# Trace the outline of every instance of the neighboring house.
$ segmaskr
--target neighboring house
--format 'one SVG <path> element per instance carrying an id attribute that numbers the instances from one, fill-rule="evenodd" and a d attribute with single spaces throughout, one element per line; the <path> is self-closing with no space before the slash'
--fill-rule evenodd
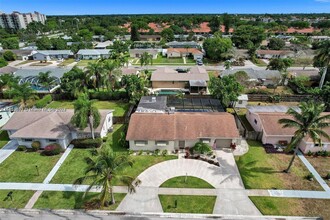
<path id="1" fill-rule="evenodd" d="M 254 129 L 254 130 L 262 133 L 262 138 L 261 140 L 263 144 L 267 144 L 278 145 L 282 142 L 290 143 L 294 135 L 296 128 L 283 128 L 283 125 L 279 124 L 278 121 L 283 118 L 293 119 L 294 118 L 286 113 L 289 107 L 285 106 L 248 106 L 248 110 L 246 114 L 246 118 Z M 299 147 L 303 153 L 322 151 L 323 150 L 330 151 L 330 141 L 326 139 L 322 139 L 322 147 L 317 143 L 314 144 L 310 137 L 306 137 L 299 143 Z M 323 129 L 326 133 L 330 133 L 330 128 Z M 297 110 L 300 109 L 297 107 L 293 107 Z"/>
<path id="2" fill-rule="evenodd" d="M 7 74 L 7 73 L 11 74 L 15 74 L 15 72 L 19 69 L 10 66 L 6 66 L 1 68 L 0 69 L 0 75 L 3 74 Z"/>
<path id="3" fill-rule="evenodd" d="M 18 109 L 18 105 L 10 102 L 0 102 L 0 127 L 1 127 L 8 122 L 9 118 L 10 119 L 14 113 L 14 111 Z"/>
<path id="4" fill-rule="evenodd" d="M 107 41 L 103 42 L 99 42 L 94 48 L 95 49 L 108 49 L 106 48 L 113 45 L 113 42 L 111 41 Z"/>
<path id="5" fill-rule="evenodd" d="M 181 57 L 185 57 L 192 56 L 194 60 L 198 59 L 199 58 L 203 59 L 203 52 L 195 48 L 168 48 L 166 54 L 167 52 L 167 57 L 170 58 Z"/>
<path id="6" fill-rule="evenodd" d="M 129 141 L 130 149 L 135 151 L 142 150 L 167 150 L 171 151 L 181 149 L 194 147 L 195 143 L 201 141 L 208 144 L 214 148 L 229 148 L 232 143 L 240 144 L 240 138 L 235 121 L 234 116 L 228 113 L 223 112 L 219 113 L 175 113 L 171 114 L 137 113 L 132 114 L 127 133 L 126 140 Z"/>
<path id="7" fill-rule="evenodd" d="M 33 55 L 33 60 L 44 61 L 49 61 L 55 59 L 66 59 L 73 56 L 73 52 L 70 50 L 39 50 L 34 54 Z"/>
<path id="8" fill-rule="evenodd" d="M 130 68 L 124 67 L 120 70 L 122 71 L 122 75 L 138 75 L 140 73 L 140 69 L 138 68 Z"/>
<path id="9" fill-rule="evenodd" d="M 280 72 L 277 70 L 262 70 L 250 68 L 240 68 L 242 69 L 238 69 L 230 70 L 230 69 L 222 71 L 220 75 L 220 77 L 231 75 L 235 74 L 237 72 L 242 71 L 246 72 L 249 78 L 249 81 L 254 82 L 260 83 L 262 85 L 268 85 L 275 84 L 280 80 L 282 76 Z"/>
<path id="10" fill-rule="evenodd" d="M 330 40 L 330 36 L 310 36 L 311 41 L 316 42 L 320 42 L 328 40 Z"/>
<path id="11" fill-rule="evenodd" d="M 140 35 L 140 40 L 143 41 L 155 41 L 159 42 L 161 39 L 161 35 Z"/>
<path id="12" fill-rule="evenodd" d="M 19 145 L 24 145 L 30 148 L 33 141 L 39 141 L 41 144 L 41 149 L 52 143 L 58 143 L 64 150 L 68 146 L 73 139 L 91 137 L 89 126 L 83 130 L 80 130 L 72 125 L 70 121 L 74 113 L 74 109 L 66 110 L 56 110 L 58 111 L 50 110 L 50 111 L 39 109 L 33 110 L 16 112 L 3 127 L 2 130 L 7 130 L 10 140 L 16 140 Z M 101 116 L 100 125 L 94 130 L 97 137 L 104 137 L 112 127 L 113 123 L 113 110 L 99 110 Z"/>
<path id="13" fill-rule="evenodd" d="M 249 95 L 243 94 L 239 96 L 238 95 L 237 101 L 234 102 L 234 107 L 237 108 L 246 108 L 246 107 L 248 104 L 248 96 Z"/>
<path id="14" fill-rule="evenodd" d="M 315 82 L 319 82 L 320 78 L 321 78 L 320 75 L 319 70 L 315 68 L 313 69 L 292 69 L 292 67 L 289 71 L 289 76 L 293 78 L 296 77 L 305 76 L 309 78 L 311 82 L 312 81 Z"/>
<path id="15" fill-rule="evenodd" d="M 8 50 L 11 51 L 16 55 L 16 60 L 23 60 L 23 61 L 27 60 L 32 59 L 32 55 L 37 52 L 34 50 L 25 50 L 22 49 L 18 50 Z M 3 50 L 2 52 L 1 50 L 1 53 L 6 51 L 7 50 Z"/>
<path id="16" fill-rule="evenodd" d="M 169 42 L 165 44 L 170 48 L 197 48 L 195 49 L 200 48 L 200 46 L 197 42 L 191 41 L 184 41 L 180 42 L 176 41 L 171 41 L 173 42 Z"/>
<path id="17" fill-rule="evenodd" d="M 109 49 L 82 49 L 78 51 L 77 56 L 78 59 L 87 60 L 91 60 L 102 59 L 102 58 L 106 59 L 110 57 L 111 50 Z"/>
<path id="18" fill-rule="evenodd" d="M 294 56 L 294 52 L 293 51 L 285 50 L 257 50 L 256 53 L 257 58 L 265 59 L 280 58 L 292 58 Z"/>
<path id="19" fill-rule="evenodd" d="M 168 67 L 160 67 L 155 70 L 152 74 L 151 79 L 153 89 L 166 88 L 189 89 L 190 93 L 198 93 L 207 91 L 207 84 L 209 80 L 209 76 L 205 68 L 200 66 L 196 66 L 186 69 L 175 69 Z"/>
<path id="20" fill-rule="evenodd" d="M 158 55 L 158 50 L 156 49 L 130 49 L 129 51 L 130 57 L 135 58 L 139 58 L 141 57 L 143 53 L 148 52 L 146 53 L 151 54 L 153 59 L 156 59 Z"/>

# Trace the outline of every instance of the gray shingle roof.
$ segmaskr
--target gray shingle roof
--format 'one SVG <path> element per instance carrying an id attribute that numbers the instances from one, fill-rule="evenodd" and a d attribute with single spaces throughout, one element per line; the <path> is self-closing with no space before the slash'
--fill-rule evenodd
<path id="1" fill-rule="evenodd" d="M 79 50 L 77 54 L 80 55 L 102 55 L 109 54 L 111 50 L 109 49 L 83 49 Z"/>
<path id="2" fill-rule="evenodd" d="M 151 81 L 181 81 L 200 80 L 209 81 L 209 76 L 207 72 L 204 67 L 199 66 L 195 66 L 191 68 L 190 67 L 190 71 L 186 73 L 178 73 L 175 69 L 167 67 L 163 67 L 157 68 L 157 70 L 153 72 L 151 77 Z"/>
<path id="3" fill-rule="evenodd" d="M 37 53 L 40 53 L 46 55 L 73 55 L 73 52 L 70 50 L 37 50 Z"/>
<path id="4" fill-rule="evenodd" d="M 245 69 L 239 69 L 229 70 L 225 70 L 219 75 L 222 76 L 220 77 L 234 74 L 239 71 L 243 71 L 246 72 L 250 79 L 268 79 L 277 78 L 281 78 L 281 74 L 279 71 L 275 70 L 256 70 L 252 68 L 247 68 Z"/>

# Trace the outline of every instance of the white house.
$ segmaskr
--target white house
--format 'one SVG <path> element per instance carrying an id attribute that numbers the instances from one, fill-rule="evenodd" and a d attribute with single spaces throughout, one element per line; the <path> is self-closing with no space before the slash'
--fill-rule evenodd
<path id="1" fill-rule="evenodd" d="M 248 95 L 244 94 L 243 94 L 239 96 L 238 95 L 238 99 L 234 104 L 235 108 L 246 108 L 246 107 L 248 104 Z"/>
<path id="2" fill-rule="evenodd" d="M 82 49 L 78 51 L 77 56 L 78 59 L 89 60 L 103 59 L 102 58 L 106 59 L 110 57 L 111 50 L 109 49 Z"/>
<path id="3" fill-rule="evenodd" d="M 171 151 L 188 147 L 193 147 L 197 141 L 201 141 L 208 144 L 214 148 L 229 148 L 232 143 L 240 144 L 240 138 L 233 115 L 224 112 L 198 113 L 182 113 L 176 112 L 172 114 L 150 113 L 136 113 L 132 114 L 129 125 L 126 140 L 129 141 L 130 150 L 153 150 L 157 149 L 162 150 L 169 150 Z"/>
<path id="4" fill-rule="evenodd" d="M 167 57 L 170 58 L 181 57 L 185 57 L 192 56 L 194 60 L 201 59 L 203 58 L 203 52 L 198 49 L 194 48 L 168 48 L 166 54 L 167 52 Z"/>
<path id="5" fill-rule="evenodd" d="M 277 145 L 284 142 L 290 143 L 294 135 L 295 128 L 285 128 L 277 122 L 283 118 L 287 118 L 292 119 L 292 117 L 286 114 L 288 107 L 286 106 L 248 106 L 248 110 L 246 114 L 246 118 L 254 129 L 256 131 L 262 132 L 262 138 L 261 140 L 263 144 L 268 144 Z M 300 150 L 304 153 L 321 151 L 325 150 L 330 152 L 330 141 L 322 138 L 322 147 L 317 143 L 313 143 L 313 140 L 309 137 L 305 137 L 299 144 Z M 330 128 L 326 128 L 323 130 L 327 133 L 330 133 Z M 295 107 L 296 111 L 300 108 Z"/>
<path id="6" fill-rule="evenodd" d="M 148 54 L 152 55 L 152 59 L 156 59 L 158 55 L 158 49 L 131 49 L 129 50 L 130 56 L 130 57 L 135 58 L 139 58 L 141 57 L 143 53 L 147 52 Z"/>
<path id="7" fill-rule="evenodd" d="M 34 54 L 33 55 L 33 60 L 44 61 L 49 61 L 53 59 L 66 59 L 70 57 L 71 56 L 73 56 L 73 52 L 69 50 L 39 50 Z"/>
<path id="8" fill-rule="evenodd" d="M 58 143 L 64 150 L 68 146 L 73 139 L 89 137 L 91 136 L 89 126 L 83 130 L 80 130 L 72 125 L 70 122 L 75 110 L 58 110 L 36 109 L 32 110 L 15 112 L 8 122 L 3 126 L 2 130 L 7 130 L 10 140 L 16 140 L 19 145 L 24 145 L 30 148 L 33 141 L 39 141 L 41 144 L 41 149 L 52 143 Z M 104 137 L 112 127 L 113 123 L 113 110 L 99 110 L 101 117 L 100 124 L 94 131 L 96 137 Z"/>

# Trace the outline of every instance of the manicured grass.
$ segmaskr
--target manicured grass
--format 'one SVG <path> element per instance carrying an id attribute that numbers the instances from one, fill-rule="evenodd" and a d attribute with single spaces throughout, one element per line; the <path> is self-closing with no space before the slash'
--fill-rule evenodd
<path id="1" fill-rule="evenodd" d="M 213 212 L 214 205 L 216 200 L 216 196 L 193 196 L 171 195 L 159 195 L 159 198 L 164 212 L 177 213 L 195 213 L 212 214 Z M 177 207 L 175 207 L 175 203 L 177 203 Z"/>
<path id="2" fill-rule="evenodd" d="M 323 217 L 323 219 L 330 219 L 330 211 L 329 213 L 330 200 L 312 199 L 304 199 L 286 198 L 264 197 L 249 197 L 252 201 L 260 211 L 263 215 L 272 215 L 295 216 L 304 216 Z"/>
<path id="3" fill-rule="evenodd" d="M 183 65 L 183 60 L 180 56 L 180 58 L 171 58 L 163 57 L 159 55 L 158 57 L 157 55 L 157 58 L 153 60 L 153 65 L 161 63 L 164 64 L 173 63 L 177 64 L 181 64 L 182 63 Z"/>
<path id="4" fill-rule="evenodd" d="M 114 116 L 124 116 L 129 107 L 129 103 L 124 102 L 120 101 L 97 101 L 93 104 L 99 109 L 114 109 Z M 47 104 L 47 108 L 59 108 L 64 109 L 62 108 L 68 109 L 72 109 L 74 108 L 73 103 L 72 101 L 52 101 L 48 106 Z"/>
<path id="5" fill-rule="evenodd" d="M 0 182 L 42 182 L 46 177 L 61 156 L 62 155 L 50 156 L 42 156 L 37 152 L 15 152 L 4 161 L 4 162 L 0 164 Z M 36 166 L 38 166 L 39 176 L 37 171 Z"/>
<path id="6" fill-rule="evenodd" d="M 24 208 L 27 203 L 34 193 L 34 191 L 30 191 L 12 190 L 0 190 L 0 208 Z M 9 198 L 7 198 L 7 194 L 11 191 L 12 191 L 12 200 Z"/>
<path id="7" fill-rule="evenodd" d="M 267 66 L 267 62 L 266 64 L 262 59 L 257 59 L 255 63 L 254 64 L 260 67 L 266 67 Z"/>
<path id="8" fill-rule="evenodd" d="M 8 143 L 9 139 L 7 131 L 2 131 L 1 129 L 0 134 L 0 149 L 5 145 Z"/>
<path id="9" fill-rule="evenodd" d="M 160 187 L 171 188 L 215 188 L 207 182 L 199 178 L 191 176 L 178 176 L 180 177 L 175 177 L 168 180 L 163 183 Z"/>
<path id="10" fill-rule="evenodd" d="M 39 62 L 35 62 L 37 63 L 33 63 L 28 66 L 47 66 L 53 63 L 51 62 L 41 62 L 43 63 Z"/>
<path id="11" fill-rule="evenodd" d="M 74 61 L 75 63 L 75 60 L 71 58 L 70 59 L 66 59 L 62 62 L 59 64 L 57 65 L 60 66 L 66 66 L 73 63 Z"/>
<path id="12" fill-rule="evenodd" d="M 320 175 L 321 177 L 325 178 L 326 175 L 330 173 L 330 157 L 310 157 L 306 156 L 307 159 L 312 165 L 315 169 Z M 330 181 L 326 180 L 327 183 L 330 187 Z"/>
<path id="13" fill-rule="evenodd" d="M 186 58 L 186 62 L 188 65 L 188 63 L 192 64 L 195 64 L 196 62 L 194 59 L 190 58 Z"/>
<path id="14" fill-rule="evenodd" d="M 88 63 L 92 63 L 97 61 L 95 60 L 81 60 L 75 65 L 77 66 L 84 67 L 88 65 Z"/>
<path id="15" fill-rule="evenodd" d="M 84 171 L 87 165 L 83 158 L 90 156 L 90 149 L 73 149 L 67 158 L 54 177 L 51 182 L 54 183 L 72 183 L 78 178 L 84 176 Z M 135 162 L 132 168 L 129 167 L 119 172 L 129 175 L 133 177 L 137 177 L 140 173 L 149 167 L 153 165 L 163 161 L 177 158 L 177 156 L 167 155 L 169 156 L 155 156 L 141 155 L 137 156 L 132 156 Z M 118 153 L 127 154 L 128 150 L 123 147 L 119 144 L 119 140 L 121 133 L 124 128 L 122 124 L 116 124 L 112 133 L 108 135 L 107 144 L 102 147 L 107 147 L 111 144 L 114 151 Z M 124 184 L 114 178 L 113 185 L 122 185 Z"/>
<path id="16" fill-rule="evenodd" d="M 35 204 L 33 208 L 44 209 L 84 209 L 84 205 L 86 201 L 90 201 L 97 198 L 99 194 L 100 193 L 88 193 L 84 199 L 83 196 L 84 192 L 66 192 L 48 191 L 44 191 L 39 198 Z M 115 210 L 118 206 L 125 196 L 127 194 L 116 194 L 114 195 L 115 197 L 116 203 L 108 207 L 104 207 L 103 209 L 108 210 Z"/>
<path id="17" fill-rule="evenodd" d="M 235 157 L 238 168 L 245 186 L 248 189 L 270 189 L 274 188 L 281 189 L 310 190 L 322 190 L 321 186 L 319 185 L 317 181 L 308 181 L 305 177 L 309 172 L 300 160 L 296 158 L 289 174 L 282 172 L 288 165 L 292 155 L 280 154 L 267 154 L 262 146 L 259 142 L 253 141 L 249 141 L 249 152 L 242 156 Z"/>

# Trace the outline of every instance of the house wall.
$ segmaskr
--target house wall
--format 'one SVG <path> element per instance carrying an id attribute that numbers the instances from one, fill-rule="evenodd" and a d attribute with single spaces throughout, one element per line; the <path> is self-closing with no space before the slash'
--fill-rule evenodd
<path id="1" fill-rule="evenodd" d="M 94 60 L 99 59 L 102 57 L 99 55 L 84 55 L 78 54 L 78 58 L 80 59 L 87 60 Z"/>
<path id="2" fill-rule="evenodd" d="M 265 144 L 279 144 L 279 141 L 287 141 L 289 144 L 291 140 L 293 136 L 294 135 L 282 136 L 271 136 L 267 135 L 264 131 L 263 133 L 262 138 L 262 143 Z"/>
<path id="3" fill-rule="evenodd" d="M 46 55 L 40 53 L 37 53 L 33 54 L 33 60 L 43 61 L 47 60 L 48 62 L 50 59 L 50 57 Z"/>
<path id="4" fill-rule="evenodd" d="M 102 128 L 100 135 L 101 139 L 102 138 L 107 135 L 107 134 L 109 130 L 113 125 L 113 114 L 111 111 L 106 117 L 103 125 Z"/>
<path id="5" fill-rule="evenodd" d="M 152 87 L 155 88 L 185 88 L 186 82 L 170 81 L 153 81 L 152 83 Z"/>
<path id="6" fill-rule="evenodd" d="M 179 53 L 175 52 L 170 52 L 172 53 L 167 53 L 167 57 L 170 58 L 180 57 L 183 56 Z"/>
<path id="7" fill-rule="evenodd" d="M 32 138 L 32 141 L 25 141 L 25 139 L 19 138 L 15 138 L 12 140 L 17 140 L 17 141 L 19 145 L 23 145 L 27 147 L 27 148 L 31 148 L 31 145 L 33 141 L 39 141 L 41 145 L 41 148 L 43 148 L 52 143 L 56 143 L 60 145 L 63 148 L 61 149 L 66 149 L 69 144 L 70 143 L 72 139 L 70 134 L 68 134 L 65 138 L 61 139 L 55 139 L 55 141 L 51 141 L 48 139 L 46 139 Z"/>
<path id="8" fill-rule="evenodd" d="M 311 152 L 325 151 L 329 151 L 330 153 L 330 142 L 325 142 L 321 144 L 323 145 L 319 147 L 315 147 L 315 144 L 312 142 L 305 142 L 304 140 L 300 142 L 299 145 L 300 150 L 305 154 L 306 154 L 310 151 Z"/>
<path id="9" fill-rule="evenodd" d="M 246 116 L 247 119 L 255 131 L 261 132 L 262 130 L 262 124 L 260 119 L 257 114 L 253 113 L 249 111 L 247 111 Z"/>
<path id="10" fill-rule="evenodd" d="M 175 141 L 168 141 L 168 145 L 164 146 L 156 146 L 156 141 L 148 141 L 146 145 L 140 146 L 135 144 L 135 141 L 131 140 L 129 142 L 130 150 L 138 151 L 141 150 L 149 150 L 153 151 L 157 149 L 162 150 L 166 150 L 171 151 L 175 149 Z"/>
<path id="11" fill-rule="evenodd" d="M 237 108 L 246 108 L 246 107 L 248 103 L 248 101 L 246 100 L 239 100 L 237 101 L 236 101 L 234 106 Z"/>
<path id="12" fill-rule="evenodd" d="M 194 54 L 193 56 L 194 60 L 197 60 L 198 58 L 203 59 L 203 54 Z"/>

